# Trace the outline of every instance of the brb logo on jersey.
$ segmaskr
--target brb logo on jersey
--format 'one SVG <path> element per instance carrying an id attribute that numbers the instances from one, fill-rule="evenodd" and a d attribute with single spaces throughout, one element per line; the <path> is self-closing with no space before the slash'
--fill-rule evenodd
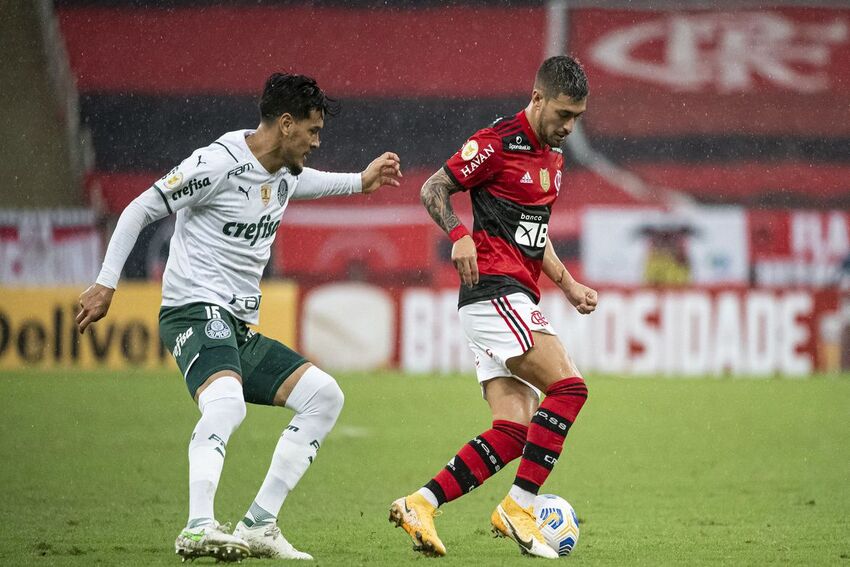
<path id="1" fill-rule="evenodd" d="M 548 223 L 542 222 L 544 219 L 542 215 L 537 215 L 522 213 L 515 235 L 515 240 L 519 245 L 534 248 L 541 248 L 545 247 L 547 241 L 548 227 Z"/>
<path id="2" fill-rule="evenodd" d="M 241 238 L 250 241 L 250 246 L 254 246 L 259 238 L 269 238 L 275 234 L 280 224 L 280 220 L 271 222 L 271 215 L 263 215 L 257 223 L 246 223 L 228 222 L 223 226 L 222 231 L 226 236 L 237 238 Z"/>

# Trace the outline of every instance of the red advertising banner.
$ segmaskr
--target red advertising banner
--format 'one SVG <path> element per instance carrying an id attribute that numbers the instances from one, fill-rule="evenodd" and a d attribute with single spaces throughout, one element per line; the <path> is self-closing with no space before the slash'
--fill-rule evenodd
<path id="1" fill-rule="evenodd" d="M 311 74 L 329 92 L 341 97 L 485 96 L 492 97 L 526 95 L 529 91 L 529 69 L 536 69 L 544 54 L 545 11 L 539 7 L 512 8 L 473 6 L 469 7 L 365 10 L 294 5 L 241 5 L 126 9 L 83 6 L 61 8 L 57 11 L 72 67 L 81 92 L 131 92 L 161 94 L 239 94 L 255 96 L 270 73 L 275 70 Z"/>
<path id="2" fill-rule="evenodd" d="M 768 135 L 799 132 L 809 136 L 850 134 L 850 106 L 846 103 L 850 90 L 850 9 L 773 7 L 764 9 L 648 11 L 591 9 L 574 11 L 570 16 L 569 47 L 585 64 L 592 87 L 592 104 L 603 111 L 588 113 L 588 126 L 592 131 L 622 135 L 667 135 L 727 133 L 731 130 Z"/>
<path id="3" fill-rule="evenodd" d="M 751 262 L 755 285 L 785 288 L 795 286 L 822 288 L 839 286 L 850 289 L 850 215 L 847 211 L 765 210 L 750 210 L 749 214 Z"/>

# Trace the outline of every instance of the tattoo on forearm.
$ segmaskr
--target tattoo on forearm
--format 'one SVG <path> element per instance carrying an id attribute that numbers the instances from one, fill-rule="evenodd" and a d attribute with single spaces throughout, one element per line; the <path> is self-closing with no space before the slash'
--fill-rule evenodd
<path id="1" fill-rule="evenodd" d="M 447 233 L 462 224 L 451 206 L 450 195 L 461 190 L 445 172 L 442 168 L 429 178 L 424 184 L 421 190 L 421 200 L 429 214 L 440 227 Z"/>

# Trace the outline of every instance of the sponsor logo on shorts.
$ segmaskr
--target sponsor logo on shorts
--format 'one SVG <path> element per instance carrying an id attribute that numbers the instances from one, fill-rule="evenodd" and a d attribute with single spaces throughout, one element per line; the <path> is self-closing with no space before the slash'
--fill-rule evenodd
<path id="1" fill-rule="evenodd" d="M 190 327 L 178 335 L 175 341 L 175 345 L 173 349 L 172 353 L 175 358 L 182 354 L 182 348 L 188 340 L 189 338 L 193 336 L 193 329 L 194 328 Z"/>
<path id="2" fill-rule="evenodd" d="M 536 310 L 531 313 L 531 320 L 535 325 L 544 326 L 548 326 L 549 324 L 548 320 L 547 320 L 540 310 Z"/>
<path id="3" fill-rule="evenodd" d="M 230 327 L 222 319 L 211 319 L 206 323 L 205 330 L 205 334 L 212 339 L 226 339 L 230 337 L 232 333 Z"/>

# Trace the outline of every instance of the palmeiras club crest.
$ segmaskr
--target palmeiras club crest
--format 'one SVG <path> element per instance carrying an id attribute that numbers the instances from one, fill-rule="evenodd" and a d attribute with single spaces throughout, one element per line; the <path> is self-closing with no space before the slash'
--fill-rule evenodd
<path id="1" fill-rule="evenodd" d="M 286 201 L 288 193 L 288 184 L 285 178 L 281 179 L 277 192 L 277 198 L 279 202 L 280 206 L 283 206 Z"/>
<path id="2" fill-rule="evenodd" d="M 211 319 L 206 323 L 205 330 L 205 334 L 212 339 L 225 339 L 231 337 L 231 329 L 222 319 Z"/>

